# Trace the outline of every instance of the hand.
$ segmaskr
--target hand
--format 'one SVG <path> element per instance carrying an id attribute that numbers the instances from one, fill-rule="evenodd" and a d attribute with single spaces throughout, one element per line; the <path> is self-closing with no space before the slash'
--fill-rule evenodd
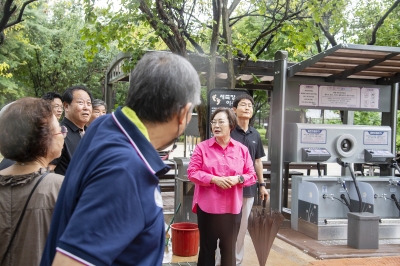
<path id="1" fill-rule="evenodd" d="M 260 197 L 263 201 L 265 196 L 265 198 L 266 202 L 267 201 L 269 196 L 269 194 L 265 186 L 260 186 Z"/>
<path id="2" fill-rule="evenodd" d="M 223 189 L 229 189 L 234 185 L 236 184 L 232 183 L 231 177 L 221 177 L 215 176 L 211 179 L 211 183 L 213 183 L 217 185 L 217 186 L 222 188 Z"/>
<path id="3" fill-rule="evenodd" d="M 230 180 L 230 184 L 233 186 L 239 184 L 239 178 L 236 174 L 235 176 L 230 176 L 226 178 Z"/>

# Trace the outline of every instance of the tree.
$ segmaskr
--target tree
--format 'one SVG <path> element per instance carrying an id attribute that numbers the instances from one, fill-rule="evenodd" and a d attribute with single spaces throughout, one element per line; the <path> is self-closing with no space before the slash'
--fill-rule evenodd
<path id="1" fill-rule="evenodd" d="M 117 52 L 112 46 L 108 52 L 103 47 L 89 62 L 85 57 L 85 41 L 81 40 L 80 31 L 84 24 L 83 10 L 77 1 L 58 1 L 51 5 L 41 4 L 26 11 L 27 20 L 6 30 L 7 38 L 5 43 L 0 48 L 0 62 L 5 62 L 9 67 L 0 74 L 0 87 L 2 104 L 6 103 L 20 97 L 27 96 L 41 97 L 47 91 L 55 91 L 62 94 L 67 87 L 78 84 L 84 84 L 90 89 L 95 98 L 102 98 L 102 92 L 104 72 L 110 61 Z"/>
<path id="2" fill-rule="evenodd" d="M 0 2 L 0 6 L 2 10 L 2 17 L 0 20 L 0 45 L 3 44 L 5 36 L 4 35 L 4 30 L 17 24 L 22 22 L 24 20 L 22 19 L 25 9 L 25 7 L 31 3 L 36 1 L 38 0 L 30 0 L 23 2 L 20 8 L 18 14 L 17 11 L 18 7 L 14 0 L 4 0 Z"/>
<path id="3" fill-rule="evenodd" d="M 189 0 L 123 1 L 121 10 L 109 13 L 110 9 L 96 9 L 92 0 L 85 0 L 86 8 L 86 16 L 88 23 L 84 30 L 84 35 L 89 44 L 92 51 L 96 51 L 100 45 L 105 47 L 112 42 L 117 42 L 120 50 L 133 53 L 133 63 L 142 53 L 143 49 L 153 49 L 157 47 L 167 47 L 170 51 L 184 56 L 189 52 L 207 54 L 210 60 L 206 85 L 209 90 L 215 87 L 215 57 L 221 57 L 229 66 L 231 62 L 231 55 L 242 57 L 242 66 L 235 70 L 235 74 L 229 74 L 229 78 L 226 83 L 226 87 L 230 87 L 237 82 L 235 78 L 250 59 L 272 59 L 276 50 L 286 49 L 290 54 L 290 59 L 298 61 L 325 50 L 338 43 L 338 38 L 343 42 L 348 42 L 356 37 L 353 25 L 355 20 L 367 21 L 368 17 L 363 14 L 356 14 L 357 6 L 353 6 L 351 2 L 340 0 L 255 0 L 250 1 L 230 0 L 219 0 L 205 1 Z M 396 10 L 399 0 L 391 4 L 389 0 L 385 0 L 381 7 L 378 17 L 373 20 L 374 29 L 371 33 L 370 37 L 376 36 L 378 43 L 380 39 L 380 31 L 384 29 Z M 201 137 L 205 136 L 205 101 L 203 97 L 203 105 L 198 108 Z M 381 2 L 377 0 L 369 0 L 367 4 Z M 232 73 L 230 66 L 228 73 Z M 257 76 L 253 79 L 257 83 Z M 363 7 L 368 8 L 368 4 Z"/>
<path id="4" fill-rule="evenodd" d="M 350 36 L 352 42 L 372 45 L 399 46 L 398 40 L 399 34 L 399 15 L 400 10 L 399 6 L 400 0 L 394 1 L 390 1 L 386 0 L 382 1 L 371 2 L 365 1 L 357 1 L 355 13 L 356 13 L 358 19 L 352 19 L 353 26 L 350 31 L 351 37 Z"/>
<path id="5" fill-rule="evenodd" d="M 92 90 L 97 97 L 101 97 L 101 89 L 100 78 L 102 77 L 104 68 L 111 55 L 107 55 L 102 52 L 97 53 L 92 62 L 88 62 L 84 56 L 85 43 L 81 39 L 79 31 L 82 27 L 84 22 L 81 17 L 82 11 L 74 1 L 58 1 L 51 8 L 51 15 L 46 15 L 47 8 L 43 6 L 36 10 L 36 20 L 27 23 L 27 35 L 31 42 L 37 45 L 30 53 L 31 57 L 26 64 L 20 67 L 18 72 L 25 78 L 20 80 L 25 86 L 32 89 L 31 94 L 37 97 L 39 97 L 47 91 L 56 91 L 62 93 L 66 88 L 75 84 L 84 84 Z"/>
<path id="6" fill-rule="evenodd" d="M 5 104 L 23 96 L 25 94 L 18 89 L 18 85 L 15 78 L 14 70 L 20 66 L 26 63 L 25 58 L 30 57 L 28 52 L 33 46 L 26 37 L 24 29 L 25 25 L 25 21 L 24 23 L 20 23 L 6 29 L 2 33 L 4 38 L 0 48 L 0 106 L 6 105 Z"/>
<path id="7" fill-rule="evenodd" d="M 290 6 L 290 1 L 276 0 L 276 9 L 272 17 L 267 14 L 270 10 L 266 8 L 266 3 L 259 1 L 242 4 L 249 7 L 249 13 L 242 6 L 240 10 L 244 12 L 232 18 L 236 8 L 240 7 L 241 1 L 237 0 L 230 2 L 229 9 L 227 0 L 216 0 L 199 4 L 197 1 L 184 0 L 176 1 L 168 1 L 158 0 L 154 2 L 142 0 L 138 1 L 126 1 L 122 9 L 112 14 L 95 8 L 93 1 L 85 0 L 86 6 L 86 14 L 89 24 L 84 30 L 86 40 L 97 40 L 92 46 L 92 51 L 96 51 L 98 42 L 102 45 L 111 41 L 119 41 L 119 47 L 127 48 L 122 51 L 129 51 L 146 48 L 151 50 L 160 39 L 172 52 L 186 56 L 188 47 L 192 52 L 209 53 L 210 61 L 207 82 L 208 91 L 215 87 L 215 57 L 222 56 L 229 66 L 227 87 L 235 87 L 237 73 L 234 72 L 232 59 L 238 52 L 231 37 L 232 26 L 243 18 L 257 14 L 260 7 L 263 12 L 259 15 L 269 21 L 256 41 L 250 52 L 256 48 L 258 43 L 282 26 L 285 20 L 294 18 L 302 10 L 298 5 L 294 5 L 294 12 Z M 203 103 L 198 109 L 201 137 L 205 137 L 206 120 L 205 122 L 206 103 L 204 98 Z M 147 35 L 139 33 L 132 25 L 139 26 L 139 25 L 150 26 L 153 31 Z M 132 44 L 139 44 L 133 38 L 140 35 L 141 43 L 136 47 L 132 48 Z M 132 56 L 141 55 L 140 52 L 134 52 Z M 213 14 L 212 19 L 208 19 L 209 13 Z M 304 1 L 300 1 L 301 6 Z M 131 47 L 126 47 L 129 43 Z"/>

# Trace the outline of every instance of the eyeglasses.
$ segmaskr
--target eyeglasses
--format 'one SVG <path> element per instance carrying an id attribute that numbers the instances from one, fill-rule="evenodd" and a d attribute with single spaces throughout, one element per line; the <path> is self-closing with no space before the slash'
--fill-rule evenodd
<path id="1" fill-rule="evenodd" d="M 220 121 L 212 121 L 209 123 L 213 126 L 216 126 L 217 124 L 221 126 L 225 124 L 227 122 L 223 120 L 218 120 Z"/>
<path id="2" fill-rule="evenodd" d="M 63 107 L 59 105 L 54 105 L 56 106 L 52 106 L 54 110 L 63 110 Z"/>
<path id="3" fill-rule="evenodd" d="M 55 135 L 62 134 L 63 138 L 66 138 L 68 131 L 66 127 L 65 126 L 61 126 L 61 132 L 54 134 Z"/>
<path id="4" fill-rule="evenodd" d="M 253 108 L 254 106 L 254 105 L 250 103 L 248 104 L 244 102 L 240 102 L 242 103 L 239 103 L 239 106 L 243 107 L 247 107 L 246 106 L 250 108 Z"/>

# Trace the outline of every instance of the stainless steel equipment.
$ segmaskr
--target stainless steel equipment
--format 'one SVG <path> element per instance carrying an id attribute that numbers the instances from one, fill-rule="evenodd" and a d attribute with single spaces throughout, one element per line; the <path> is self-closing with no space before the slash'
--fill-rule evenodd
<path id="1" fill-rule="evenodd" d="M 400 214 L 397 204 L 393 201 L 400 198 L 400 189 L 398 180 L 393 177 L 360 177 L 356 179 L 352 177 L 321 177 L 295 176 L 292 180 L 291 228 L 316 239 L 323 240 L 346 239 L 347 235 L 348 212 L 368 212 L 380 216 L 379 238 L 400 238 Z M 285 147 L 284 157 L 286 161 L 295 162 L 317 161 L 338 162 L 344 167 L 350 167 L 349 163 L 354 162 L 361 163 L 370 162 L 382 164 L 387 164 L 394 156 L 390 151 L 390 139 L 391 131 L 390 127 L 374 127 L 362 126 L 298 124 L 287 124 L 288 131 L 287 138 L 289 143 Z"/>
<path id="2" fill-rule="evenodd" d="M 178 211 L 175 215 L 175 222 L 190 222 L 197 223 L 197 215 L 191 211 L 192 204 L 194 191 L 194 185 L 187 177 L 187 171 L 188 165 L 190 161 L 190 158 L 184 157 L 173 157 L 176 164 L 177 173 L 175 177 L 175 188 L 174 209 L 176 210 L 180 202 L 181 206 Z"/>
<path id="3" fill-rule="evenodd" d="M 319 178 L 307 176 L 294 176 L 292 180 L 291 228 L 318 240 L 324 240 L 347 239 L 347 214 L 350 210 L 348 209 L 356 210 L 358 206 L 359 202 L 353 180 L 349 177 L 325 177 Z M 391 197 L 393 194 L 398 200 L 400 196 L 400 187 L 397 185 L 400 180 L 392 177 L 365 177 L 363 178 L 358 178 L 358 184 L 362 197 L 362 211 L 372 213 L 380 216 L 379 234 L 379 238 L 384 239 L 400 238 L 400 212 L 396 205 Z M 343 197 L 348 199 L 349 207 L 343 204 Z"/>
<path id="4" fill-rule="evenodd" d="M 343 161 L 351 163 L 364 163 L 367 154 L 368 162 L 372 160 L 376 160 L 381 153 L 380 162 L 393 155 L 389 152 L 391 149 L 391 128 L 387 126 L 357 126 L 341 125 L 319 124 L 289 123 L 286 126 L 286 132 L 285 139 L 288 143 L 284 147 L 284 160 L 290 162 L 322 161 L 329 162 L 336 162 L 338 157 Z M 376 158 L 372 158 L 375 150 Z"/>

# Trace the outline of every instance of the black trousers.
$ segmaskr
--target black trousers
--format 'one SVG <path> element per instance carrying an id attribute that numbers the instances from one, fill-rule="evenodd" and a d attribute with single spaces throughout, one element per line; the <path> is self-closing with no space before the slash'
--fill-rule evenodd
<path id="1" fill-rule="evenodd" d="M 236 266 L 236 242 L 241 220 L 242 213 L 236 214 L 212 214 L 202 211 L 200 207 L 197 204 L 197 217 L 200 236 L 200 248 L 197 265 L 200 266 L 215 266 L 215 251 L 217 247 L 217 240 L 220 239 L 219 248 L 220 246 L 221 260 L 221 266 Z"/>

